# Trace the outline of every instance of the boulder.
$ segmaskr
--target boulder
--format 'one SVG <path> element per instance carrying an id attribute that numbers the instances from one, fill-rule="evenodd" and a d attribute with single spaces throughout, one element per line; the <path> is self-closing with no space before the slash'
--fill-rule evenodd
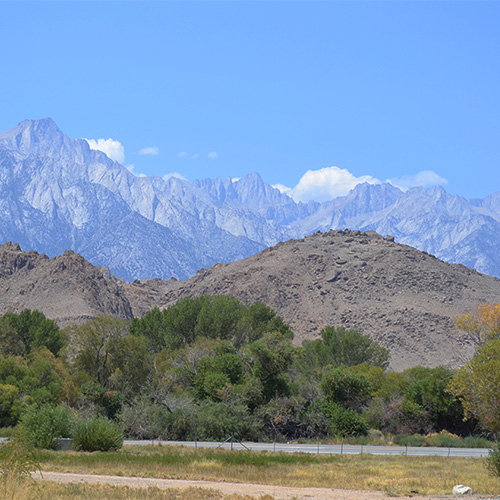
<path id="1" fill-rule="evenodd" d="M 462 485 L 456 485 L 453 487 L 452 494 L 455 495 L 469 495 L 473 494 L 473 490 L 470 487 Z"/>

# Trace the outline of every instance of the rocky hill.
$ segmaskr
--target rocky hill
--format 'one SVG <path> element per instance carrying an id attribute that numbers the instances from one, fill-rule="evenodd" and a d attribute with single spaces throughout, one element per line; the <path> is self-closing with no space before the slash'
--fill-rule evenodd
<path id="1" fill-rule="evenodd" d="M 218 264 L 207 270 L 201 270 L 188 281 L 175 281 L 147 280 L 124 285 L 124 291 L 135 315 L 143 315 L 153 304 L 166 308 L 181 298 L 209 294 L 223 294 L 234 295 L 247 305 L 260 301 L 272 307 L 292 326 L 299 344 L 303 339 L 316 337 L 322 328 L 328 325 L 355 328 L 370 335 L 391 351 L 391 367 L 395 370 L 417 365 L 435 366 L 440 364 L 459 365 L 470 355 L 472 349 L 466 338 L 454 329 L 453 319 L 468 310 L 474 310 L 479 303 L 500 302 L 500 280 L 481 274 L 462 265 L 444 263 L 431 255 L 393 241 L 391 237 L 384 238 L 375 232 L 333 231 L 318 233 L 302 239 L 281 243 L 249 258 L 228 264 Z"/>
<path id="2" fill-rule="evenodd" d="M 260 301 L 275 309 L 294 329 L 296 342 L 317 337 L 321 329 L 328 325 L 355 328 L 370 335 L 391 351 L 391 368 L 400 369 L 417 365 L 435 366 L 442 364 L 458 366 L 472 353 L 472 347 L 466 337 L 454 329 L 453 319 L 466 311 L 475 309 L 479 303 L 500 302 L 500 280 L 479 273 L 459 264 L 447 264 L 429 254 L 395 242 L 391 236 L 385 238 L 374 232 L 331 230 L 304 238 L 280 243 L 251 257 L 228 264 L 217 264 L 208 269 L 203 269 L 187 281 L 151 279 L 129 283 L 111 276 L 107 269 L 94 267 L 77 254 L 67 250 L 62 256 L 51 258 L 32 251 L 23 253 L 18 245 L 5 244 L 0 247 L 0 313 L 28 308 L 40 310 L 63 326 L 102 314 L 125 318 L 141 316 L 156 306 L 165 308 L 182 298 L 210 294 L 234 295 L 247 305 Z"/>
<path id="3" fill-rule="evenodd" d="M 61 256 L 51 258 L 33 251 L 25 252 L 21 250 L 19 245 L 8 242 L 0 246 L 0 312 L 19 312 L 26 308 L 39 310 L 62 326 L 83 322 L 102 314 L 108 314 L 119 318 L 128 319 L 132 316 L 131 306 L 122 293 L 122 283 L 111 276 L 109 270 L 93 266 L 82 257 L 71 251 L 67 251 Z"/>

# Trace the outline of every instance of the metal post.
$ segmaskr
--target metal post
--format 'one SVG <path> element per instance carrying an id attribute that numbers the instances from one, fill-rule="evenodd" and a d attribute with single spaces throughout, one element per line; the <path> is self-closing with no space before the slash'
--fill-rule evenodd
<path id="1" fill-rule="evenodd" d="M 320 443 L 319 438 L 318 436 L 317 445 L 317 453 L 319 456 Z"/>
<path id="2" fill-rule="evenodd" d="M 276 450 L 276 432 L 274 435 L 273 451 L 274 453 Z"/>
<path id="3" fill-rule="evenodd" d="M 408 445 L 406 445 L 405 448 L 406 448 L 405 453 L 407 457 L 408 455 Z"/>
<path id="4" fill-rule="evenodd" d="M 448 457 L 450 457 L 451 448 L 449 446 L 448 451 Z"/>
<path id="5" fill-rule="evenodd" d="M 361 451 L 360 453 L 362 456 L 363 452 L 363 444 L 361 444 Z"/>
<path id="6" fill-rule="evenodd" d="M 231 435 L 231 451 L 233 451 L 233 432 Z"/>
<path id="7" fill-rule="evenodd" d="M 341 455 L 343 455 L 343 444 L 344 440 L 342 437 L 341 444 Z"/>

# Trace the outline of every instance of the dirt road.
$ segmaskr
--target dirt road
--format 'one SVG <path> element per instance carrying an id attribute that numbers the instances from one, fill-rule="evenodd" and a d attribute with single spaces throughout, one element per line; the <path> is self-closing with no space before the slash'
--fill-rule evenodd
<path id="1" fill-rule="evenodd" d="M 347 490 L 324 488 L 306 488 L 266 485 L 243 483 L 166 479 L 102 475 L 50 472 L 43 472 L 43 477 L 38 473 L 34 474 L 35 479 L 52 481 L 64 483 L 74 483 L 83 482 L 91 484 L 107 484 L 137 488 L 155 487 L 164 489 L 173 488 L 177 489 L 188 488 L 201 488 L 217 490 L 226 495 L 235 494 L 248 495 L 257 498 L 267 494 L 278 500 L 296 499 L 301 500 L 382 500 L 391 498 L 386 493 L 375 491 Z M 442 499 L 447 497 L 426 497 L 416 496 L 417 500 L 433 500 Z"/>

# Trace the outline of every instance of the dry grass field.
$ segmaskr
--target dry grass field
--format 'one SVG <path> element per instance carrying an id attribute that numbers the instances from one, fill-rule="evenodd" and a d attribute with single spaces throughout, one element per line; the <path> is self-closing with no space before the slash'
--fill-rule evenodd
<path id="1" fill-rule="evenodd" d="M 302 454 L 275 454 L 267 452 L 229 451 L 223 450 L 195 450 L 191 448 L 150 446 L 146 447 L 128 447 L 118 452 L 110 453 L 37 452 L 37 459 L 43 471 L 77 472 L 126 476 L 222 481 L 305 487 L 317 487 L 384 491 L 391 495 L 410 495 L 417 491 L 421 495 L 439 495 L 450 494 L 454 484 L 467 484 L 478 494 L 494 495 L 500 493 L 500 478 L 489 475 L 482 459 L 433 457 L 381 456 L 364 455 L 356 456 L 322 456 Z"/>

